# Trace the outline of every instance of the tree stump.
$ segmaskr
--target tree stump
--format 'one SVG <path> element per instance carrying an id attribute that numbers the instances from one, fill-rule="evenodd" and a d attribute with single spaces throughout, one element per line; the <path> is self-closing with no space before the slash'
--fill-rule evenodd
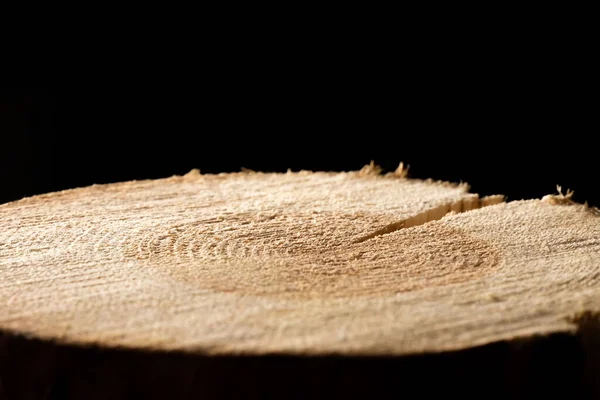
<path id="1" fill-rule="evenodd" d="M 354 395 L 395 384 L 394 380 L 381 382 L 391 369 L 405 374 L 397 384 L 410 387 L 419 376 L 433 377 L 459 391 L 466 390 L 467 376 L 497 387 L 497 393 L 556 393 L 554 386 L 537 387 L 537 380 L 558 375 L 576 394 L 594 394 L 597 368 L 596 311 L 600 310 L 600 218 L 596 210 L 572 202 L 568 196 L 502 203 L 502 195 L 480 198 L 464 185 L 406 179 L 401 171 L 383 176 L 371 165 L 358 172 L 338 173 L 289 172 L 284 174 L 246 172 L 203 176 L 196 170 L 182 177 L 101 185 L 36 196 L 0 206 L 0 330 L 0 394 L 37 397 L 127 397 L 133 394 L 180 396 L 237 394 L 242 396 L 285 395 Z M 559 366 L 556 356 L 569 359 Z"/>

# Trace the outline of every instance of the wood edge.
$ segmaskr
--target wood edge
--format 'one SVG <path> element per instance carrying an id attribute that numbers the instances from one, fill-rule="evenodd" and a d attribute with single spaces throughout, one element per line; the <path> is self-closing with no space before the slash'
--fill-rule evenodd
<path id="1" fill-rule="evenodd" d="M 468 193 L 470 187 L 467 183 L 461 182 L 457 183 L 430 179 L 413 179 L 407 177 L 408 167 L 404 167 L 404 163 L 400 163 L 398 168 L 393 172 L 383 173 L 380 167 L 372 162 L 359 170 L 353 171 L 313 171 L 305 170 L 293 171 L 289 169 L 285 172 L 265 172 L 252 170 L 242 167 L 240 171 L 236 172 L 208 173 L 202 173 L 200 169 L 195 168 L 182 175 L 175 175 L 163 178 L 134 180 L 106 183 L 94 184 L 86 186 L 72 188 L 25 197 L 20 199 L 1 204 L 0 207 L 12 206 L 37 200 L 41 200 L 84 191 L 88 191 L 93 188 L 102 189 L 109 187 L 116 188 L 120 186 L 125 187 L 132 184 L 137 184 L 179 181 L 194 181 L 204 177 L 215 178 L 221 178 L 229 176 L 258 175 L 295 175 L 304 176 L 314 174 L 329 176 L 340 175 L 347 175 L 359 178 L 400 179 L 416 182 L 422 182 L 449 188 L 456 188 Z"/>
<path id="2" fill-rule="evenodd" d="M 600 333 L 600 310 L 585 310 L 573 312 L 570 316 L 563 318 L 558 318 L 554 327 L 548 330 L 523 333 L 519 333 L 510 338 L 491 338 L 474 341 L 470 344 L 448 344 L 440 346 L 437 350 L 425 350 L 411 349 L 399 351 L 392 346 L 381 346 L 374 348 L 336 350 L 326 351 L 320 348 L 309 352 L 300 350 L 289 349 L 275 350 L 261 348 L 257 349 L 249 348 L 242 351 L 225 346 L 213 346 L 209 347 L 195 346 L 183 348 L 144 344 L 132 346 L 98 341 L 76 340 L 65 337 L 58 338 L 13 330 L 0 327 L 0 337 L 6 337 L 46 344 L 54 347 L 85 348 L 116 351 L 130 351 L 147 353 L 182 354 L 193 357 L 252 357 L 275 356 L 304 357 L 408 357 L 462 351 L 501 342 L 512 342 L 517 343 L 556 334 L 577 335 L 583 330 L 593 330 Z M 600 341 L 600 335 L 596 338 Z"/>

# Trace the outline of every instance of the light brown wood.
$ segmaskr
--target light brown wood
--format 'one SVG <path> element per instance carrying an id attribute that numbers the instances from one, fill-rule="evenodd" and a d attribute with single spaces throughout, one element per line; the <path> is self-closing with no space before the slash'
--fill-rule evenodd
<path id="1" fill-rule="evenodd" d="M 95 186 L 38 196 L 0 206 L 0 330 L 69 343 L 224 354 L 407 354 L 458 349 L 539 334 L 575 331 L 573 319 L 579 312 L 600 310 L 600 220 L 596 212 L 560 196 L 501 204 L 501 195 L 480 199 L 463 185 L 405 179 L 402 172 L 380 176 L 372 165 L 358 172 L 266 174 L 250 172 L 202 176 L 196 170 L 183 177 Z"/>

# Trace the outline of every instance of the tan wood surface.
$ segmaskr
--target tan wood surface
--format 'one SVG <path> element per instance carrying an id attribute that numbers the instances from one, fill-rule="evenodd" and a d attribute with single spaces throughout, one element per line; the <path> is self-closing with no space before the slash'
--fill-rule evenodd
<path id="1" fill-rule="evenodd" d="M 600 218 L 593 209 L 572 203 L 564 195 L 501 204 L 501 195 L 480 199 L 463 185 L 405 179 L 402 172 L 380 176 L 372 165 L 358 172 L 269 174 L 249 172 L 203 176 L 195 170 L 183 177 L 95 186 L 33 197 L 0 206 L 0 330 L 68 343 L 219 354 L 407 354 L 459 349 L 539 334 L 575 331 L 573 319 L 582 312 L 600 310 Z"/>

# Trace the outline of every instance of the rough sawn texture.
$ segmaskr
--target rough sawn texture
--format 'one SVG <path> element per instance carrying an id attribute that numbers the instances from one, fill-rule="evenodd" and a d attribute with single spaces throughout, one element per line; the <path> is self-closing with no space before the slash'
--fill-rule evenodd
<path id="1" fill-rule="evenodd" d="M 460 349 L 533 335 L 575 331 L 572 319 L 578 312 L 600 310 L 600 217 L 584 206 L 540 199 L 477 207 L 500 202 L 500 197 L 482 199 L 466 192 L 466 186 L 380 175 L 365 170 L 351 173 L 299 173 L 277 174 L 250 173 L 203 175 L 193 172 L 183 177 L 95 186 L 34 197 L 0 206 L 0 330 L 66 343 L 182 351 L 207 354 L 296 354 L 399 355 Z"/>

